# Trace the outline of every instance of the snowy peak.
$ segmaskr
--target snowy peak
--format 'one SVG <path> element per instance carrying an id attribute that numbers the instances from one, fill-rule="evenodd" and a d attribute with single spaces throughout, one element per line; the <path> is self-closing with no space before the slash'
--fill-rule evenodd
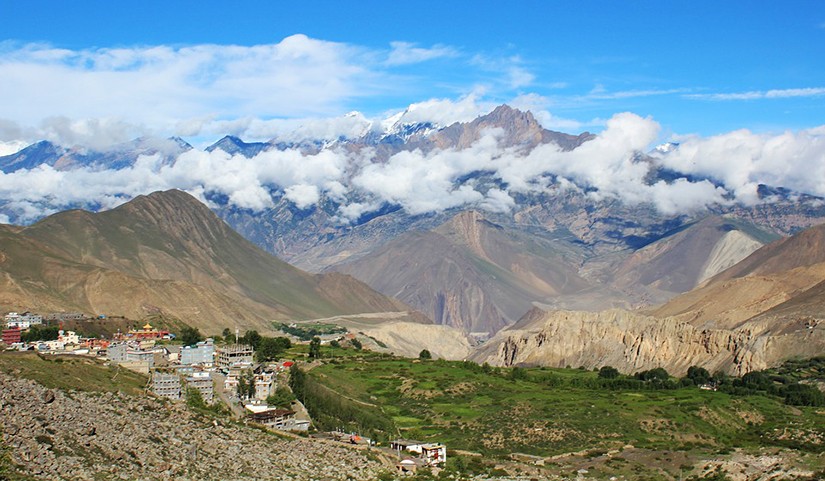
<path id="1" fill-rule="evenodd" d="M 251 143 L 245 142 L 237 137 L 228 135 L 206 148 L 206 152 L 212 152 L 216 150 L 220 150 L 230 155 L 241 155 L 250 158 L 271 147 L 271 144 L 259 142 Z"/>
<path id="2" fill-rule="evenodd" d="M 668 142 L 657 145 L 653 150 L 653 152 L 664 155 L 668 154 L 678 149 L 680 144 L 676 142 Z"/>
<path id="3" fill-rule="evenodd" d="M 44 140 L 31 145 L 11 155 L 0 157 L 0 171 L 7 174 L 22 169 L 32 169 L 42 164 L 46 164 L 52 166 L 66 153 L 66 149 Z"/>

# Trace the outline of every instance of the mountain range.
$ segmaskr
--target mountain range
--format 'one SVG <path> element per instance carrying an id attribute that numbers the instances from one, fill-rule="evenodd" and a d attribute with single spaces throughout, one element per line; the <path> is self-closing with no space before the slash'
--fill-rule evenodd
<path id="1" fill-rule="evenodd" d="M 319 275 L 308 274 L 262 251 L 231 229 L 195 198 L 180 191 L 172 190 L 139 197 L 117 208 L 98 213 L 76 210 L 62 212 L 25 227 L 3 226 L 0 230 L 0 271 L 2 275 L 0 303 L 11 310 L 58 311 L 77 311 L 94 314 L 119 315 L 138 320 L 150 314 L 170 314 L 206 332 L 216 332 L 225 327 L 272 330 L 271 321 L 318 318 L 336 315 L 386 312 L 421 321 L 425 319 L 403 304 L 379 294 L 357 280 L 335 273 Z"/>
<path id="2" fill-rule="evenodd" d="M 501 365 L 537 365 L 598 367 L 611 364 L 626 373 L 661 367 L 681 376 L 692 365 L 700 365 L 711 371 L 733 372 L 739 374 L 767 368 L 789 358 L 820 356 L 825 350 L 825 322 L 821 317 L 825 304 L 825 260 L 822 249 L 825 227 L 820 225 L 762 247 L 731 267 L 720 272 L 689 292 L 680 295 L 652 311 L 636 312 L 616 309 L 598 312 L 569 311 L 534 309 L 512 326 L 499 332 L 493 339 L 473 354 L 473 360 Z"/>
<path id="3" fill-rule="evenodd" d="M 292 136 L 251 143 L 228 135 L 204 150 L 229 164 L 262 163 L 278 152 L 288 153 L 289 163 L 275 164 L 282 170 L 322 158 L 341 163 L 332 189 L 310 190 L 309 202 L 298 201 L 291 186 L 273 179 L 263 184 L 268 201 L 260 208 L 244 207 L 223 191 L 195 186 L 188 187 L 233 229 L 262 249 L 313 275 L 281 266 L 261 273 L 260 265 L 274 265 L 274 261 L 236 261 L 226 248 L 218 253 L 187 254 L 189 259 L 209 259 L 207 271 L 181 262 L 179 252 L 154 246 L 161 233 L 150 230 L 142 241 L 152 248 L 73 250 L 49 237 L 42 256 L 85 265 L 126 276 L 157 275 L 165 281 L 198 282 L 198 289 L 209 288 L 237 304 L 245 297 L 244 319 L 325 317 L 342 314 L 417 311 L 435 323 L 478 336 L 508 336 L 550 312 L 625 312 L 629 310 L 656 325 L 664 318 L 700 329 L 736 330 L 759 315 L 794 317 L 805 309 L 815 312 L 816 296 L 795 297 L 812 289 L 819 273 L 799 266 L 767 277 L 750 273 L 721 280 L 766 246 L 825 221 L 825 200 L 778 186 L 758 185 L 757 201 L 743 204 L 730 197 L 687 209 L 666 210 L 648 201 L 630 201 L 558 171 L 551 159 L 570 154 L 584 164 L 601 138 L 587 132 L 575 135 L 545 130 L 530 113 L 503 105 L 473 121 L 442 126 L 428 122 L 403 124 L 403 116 L 378 126 L 364 122 L 355 135 L 318 138 Z M 159 142 L 141 139 L 101 153 L 42 142 L 0 159 L 0 171 L 13 172 L 45 165 L 67 172 L 79 169 L 121 171 L 135 165 L 142 156 L 155 156 L 158 170 L 175 167 L 196 150 L 175 138 Z M 421 208 L 391 193 L 391 185 L 378 186 L 390 192 L 382 198 L 363 186 L 398 166 L 427 161 L 437 170 L 444 156 L 473 165 L 492 141 L 494 155 L 510 159 L 507 169 L 536 169 L 529 188 L 512 188 L 510 177 L 484 163 L 449 176 L 449 195 L 468 193 L 474 201 L 435 200 L 432 207 Z M 680 149 L 678 144 L 666 144 L 650 152 L 634 151 L 625 164 L 644 173 L 645 187 L 665 187 L 698 181 L 724 190 L 724 181 L 678 172 L 657 160 Z M 97 214 L 67 212 L 89 225 L 84 243 L 107 237 L 90 219 L 104 219 L 134 203 Z M 285 283 L 302 287 L 283 297 L 268 286 L 260 293 L 262 277 L 273 283 L 284 269 L 303 280 Z M 502 364 L 534 361 L 495 351 L 496 337 L 478 357 Z M 6 227 L 8 239 L 59 229 L 39 227 L 52 217 L 27 227 Z M 351 299 L 322 288 L 334 284 L 338 290 L 355 286 L 357 302 L 342 306 L 335 302 Z M 72 304 L 99 311 L 84 287 L 84 296 L 70 295 Z M 420 179 L 412 178 L 408 193 L 429 188 L 426 168 Z M 33 289 L 13 273 L 10 290 Z M 9 203 L 0 206 L 0 212 L 13 221 L 15 214 Z M 745 294 L 762 293 L 758 300 L 733 296 L 736 287 Z M 132 307 L 122 313 L 138 315 L 151 307 Z M 719 366 L 746 366 L 740 362 L 719 361 Z M 159 300 L 142 302 L 144 306 L 167 305 Z M 579 362 L 597 364 L 599 359 L 582 357 Z M 174 267 L 164 272 L 160 258 Z M 365 172 L 382 174 L 367 180 Z M 145 256 L 135 265 L 134 254 Z M 626 360 L 626 366 L 644 365 Z"/>
<path id="4" fill-rule="evenodd" d="M 758 248 L 737 263 L 736 239 L 749 235 L 723 219 L 710 218 L 663 240 L 658 247 L 638 250 L 633 263 L 661 272 L 673 263 L 663 260 L 695 250 L 712 253 L 701 269 L 688 270 L 689 282 L 701 285 L 648 312 L 611 309 L 598 312 L 561 310 L 547 306 L 534 307 L 513 325 L 503 324 L 492 339 L 474 349 L 461 333 L 476 326 L 439 326 L 398 300 L 380 294 L 352 276 L 338 273 L 309 274 L 289 265 L 249 243 L 189 194 L 173 190 L 139 197 L 115 209 L 99 213 L 74 210 L 55 214 L 28 227 L 4 226 L 0 230 L 0 303 L 11 308 L 44 312 L 72 310 L 140 318 L 153 313 L 175 316 L 209 333 L 228 327 L 273 331 L 272 321 L 324 320 L 346 326 L 382 348 L 413 357 L 424 347 L 441 357 L 476 360 L 497 365 L 614 366 L 626 373 L 661 366 L 678 375 L 692 365 L 739 373 L 767 367 L 793 356 L 816 356 L 825 349 L 825 324 L 818 315 L 825 307 L 825 257 L 821 248 L 825 239 L 825 226 L 818 226 Z M 400 241 L 403 246 L 419 246 L 423 251 L 407 253 L 408 265 L 383 265 L 397 257 L 376 254 L 373 270 L 401 273 L 396 285 L 427 293 L 408 281 L 435 270 L 434 279 L 460 278 L 461 286 L 429 286 L 430 292 L 451 287 L 452 303 L 443 298 L 427 299 L 445 316 L 458 315 L 445 308 L 492 309 L 479 315 L 489 317 L 531 302 L 526 292 L 538 296 L 596 289 L 572 269 L 575 252 L 559 257 L 558 250 L 542 251 L 540 244 L 519 244 L 526 239 L 510 233 L 473 212 L 464 213 L 431 232 L 408 234 L 415 238 Z M 699 239 L 715 239 L 705 231 L 715 233 L 716 241 L 695 248 Z M 470 265 L 476 269 L 456 274 L 450 272 Z M 520 266 L 506 272 L 501 265 Z"/>

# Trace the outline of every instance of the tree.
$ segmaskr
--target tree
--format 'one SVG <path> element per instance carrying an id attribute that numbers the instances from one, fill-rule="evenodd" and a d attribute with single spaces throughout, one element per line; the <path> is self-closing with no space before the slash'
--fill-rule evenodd
<path id="1" fill-rule="evenodd" d="M 285 337 L 278 337 L 274 338 L 276 343 L 282 351 L 286 351 L 286 350 L 291 348 L 292 344 L 289 338 Z"/>
<path id="2" fill-rule="evenodd" d="M 712 380 L 710 373 L 704 368 L 696 366 L 689 366 L 686 377 L 691 380 L 694 385 L 701 385 L 706 384 Z"/>
<path id="3" fill-rule="evenodd" d="M 59 335 L 59 330 L 57 326 L 46 326 L 41 328 L 36 326 L 33 326 L 26 332 L 21 335 L 21 340 L 25 342 L 48 341 L 57 340 Z"/>
<path id="4" fill-rule="evenodd" d="M 432 356 L 429 350 L 425 349 L 423 349 L 419 354 L 419 359 L 424 360 L 428 360 L 432 359 Z"/>
<path id="5" fill-rule="evenodd" d="M 267 405 L 284 408 L 289 408 L 291 404 L 295 399 L 295 395 L 287 388 L 282 386 L 279 386 L 274 394 L 267 397 L 266 401 Z"/>
<path id="6" fill-rule="evenodd" d="M 262 340 L 262 336 L 255 330 L 248 330 L 241 339 L 242 343 L 252 346 L 256 350 L 258 349 L 260 344 Z"/>
<path id="7" fill-rule="evenodd" d="M 290 368 L 289 386 L 296 398 L 302 402 L 305 402 L 306 386 L 306 374 L 294 363 Z"/>
<path id="8" fill-rule="evenodd" d="M 640 380 L 645 381 L 658 381 L 663 382 L 669 380 L 669 374 L 664 368 L 658 367 L 653 369 L 641 372 L 636 374 L 635 377 Z"/>
<path id="9" fill-rule="evenodd" d="M 228 328 L 224 328 L 222 332 L 222 336 L 225 342 L 230 343 L 237 343 L 237 339 L 235 335 L 231 332 L 231 330 L 227 327 Z"/>
<path id="10" fill-rule="evenodd" d="M 264 362 L 279 359 L 285 350 L 291 347 L 291 343 L 288 338 L 283 337 L 273 338 L 263 336 L 256 351 L 256 356 L 259 362 Z"/>
<path id="11" fill-rule="evenodd" d="M 362 344 L 358 339 L 354 338 L 350 341 L 350 344 L 357 350 L 361 350 L 362 348 Z"/>
<path id="12" fill-rule="evenodd" d="M 197 328 L 193 328 L 188 325 L 181 330 L 180 335 L 181 340 L 184 346 L 190 346 L 198 343 L 203 339 L 201 334 Z"/>
<path id="13" fill-rule="evenodd" d="M 609 379 L 613 379 L 617 378 L 620 374 L 617 369 L 610 366 L 604 366 L 599 369 L 598 374 L 599 378 Z"/>
<path id="14" fill-rule="evenodd" d="M 237 392 L 239 399 L 247 399 L 251 398 L 255 396 L 255 392 L 254 373 L 250 370 L 243 370 L 239 377 L 239 381 L 237 389 Z"/>
<path id="15" fill-rule="evenodd" d="M 518 367 L 513 367 L 510 373 L 510 379 L 514 381 L 527 379 L 527 372 L 524 368 Z"/>
<path id="16" fill-rule="evenodd" d="M 320 347 L 321 343 L 320 338 L 316 336 L 311 339 L 309 346 L 309 357 L 315 359 L 320 358 L 321 354 L 320 351 Z"/>
<path id="17" fill-rule="evenodd" d="M 199 390 L 191 387 L 186 387 L 185 393 L 187 406 L 197 409 L 205 409 L 207 406 Z"/>

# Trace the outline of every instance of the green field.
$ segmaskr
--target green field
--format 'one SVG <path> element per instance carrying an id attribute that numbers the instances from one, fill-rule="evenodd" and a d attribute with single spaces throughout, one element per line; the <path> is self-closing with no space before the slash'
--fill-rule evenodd
<path id="1" fill-rule="evenodd" d="M 762 395 L 737 396 L 690 387 L 657 390 L 589 388 L 580 386 L 596 378 L 596 373 L 571 369 L 527 369 L 525 379 L 511 380 L 507 370 L 485 370 L 468 363 L 438 361 L 424 362 L 394 359 L 352 359 L 340 358 L 310 370 L 308 378 L 345 399 L 357 401 L 359 411 L 368 411 L 391 427 L 387 433 L 371 432 L 377 438 L 398 436 L 432 442 L 445 442 L 452 448 L 499 456 L 515 452 L 544 456 L 590 449 L 613 450 L 628 444 L 645 449 L 724 451 L 734 448 L 787 447 L 820 453 L 825 449 L 825 409 L 787 406 L 779 398 Z M 338 419 L 339 423 L 358 429 L 357 414 L 354 419 Z"/>

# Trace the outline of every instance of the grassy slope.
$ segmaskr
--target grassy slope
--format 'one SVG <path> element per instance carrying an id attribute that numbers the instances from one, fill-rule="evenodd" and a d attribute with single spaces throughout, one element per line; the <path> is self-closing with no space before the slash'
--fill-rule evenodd
<path id="1" fill-rule="evenodd" d="M 313 369 L 310 375 L 338 393 L 380 407 L 383 415 L 391 417 L 402 436 L 419 440 L 445 442 L 452 448 L 497 455 L 520 452 L 545 456 L 588 449 L 609 449 L 631 444 L 637 447 L 661 450 L 723 450 L 737 447 L 796 446 L 791 440 L 778 440 L 778 433 L 787 428 L 801 436 L 807 432 L 825 436 L 825 410 L 790 408 L 777 399 L 761 396 L 736 397 L 692 388 L 656 391 L 614 391 L 572 387 L 575 381 L 595 377 L 595 373 L 577 370 L 543 369 L 528 370 L 528 380 L 513 381 L 502 376 L 464 368 L 461 363 L 431 362 L 420 363 L 403 360 L 340 361 Z M 815 451 L 823 451 L 823 445 L 807 447 Z"/>
<path id="2" fill-rule="evenodd" d="M 133 395 L 142 394 L 147 383 L 147 377 L 128 370 L 104 365 L 100 360 L 71 355 L 53 356 L 42 355 L 32 352 L 0 352 L 0 371 L 14 376 L 33 380 L 46 387 L 67 390 L 75 390 L 99 392 L 122 392 Z"/>

